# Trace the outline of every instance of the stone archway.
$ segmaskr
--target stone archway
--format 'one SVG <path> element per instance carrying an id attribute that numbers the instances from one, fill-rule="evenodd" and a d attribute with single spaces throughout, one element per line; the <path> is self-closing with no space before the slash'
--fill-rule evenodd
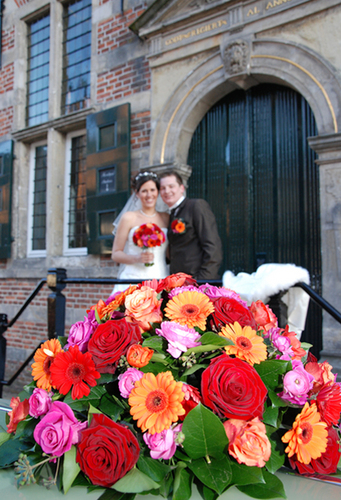
<path id="1" fill-rule="evenodd" d="M 150 153 L 150 164 L 185 164 L 189 146 L 194 130 L 204 115 L 221 97 L 238 88 L 245 89 L 263 82 L 277 83 L 291 87 L 304 96 L 314 113 L 320 135 L 337 133 L 341 128 L 341 86 L 333 67 L 320 56 L 311 50 L 298 44 L 272 39 L 242 40 L 222 41 L 221 50 L 208 58 L 186 77 L 170 97 L 158 118 L 152 138 Z M 235 56 L 236 64 L 230 65 L 231 55 L 229 47 L 239 47 L 240 56 Z"/>

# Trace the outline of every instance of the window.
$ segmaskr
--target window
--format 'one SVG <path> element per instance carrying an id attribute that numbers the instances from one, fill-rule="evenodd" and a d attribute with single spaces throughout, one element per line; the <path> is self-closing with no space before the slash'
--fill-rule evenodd
<path id="1" fill-rule="evenodd" d="M 50 15 L 48 14 L 29 24 L 28 29 L 28 57 L 27 80 L 27 95 L 26 122 L 27 126 L 33 126 L 48 120 L 49 90 L 49 71 L 50 49 Z"/>
<path id="2" fill-rule="evenodd" d="M 85 108 L 89 105 L 90 93 L 90 74 L 91 52 L 91 6 L 92 0 L 79 0 L 67 4 L 64 9 L 63 22 L 64 39 L 63 46 L 63 70 L 62 93 L 62 115 Z"/>
<path id="3" fill-rule="evenodd" d="M 29 210 L 28 249 L 28 257 L 41 257 L 46 256 L 46 189 L 47 167 L 47 144 L 38 143 L 32 145 L 31 149 L 30 168 L 30 186 L 29 193 L 30 197 L 29 202 Z"/>
<path id="4" fill-rule="evenodd" d="M 67 136 L 66 147 L 66 160 L 65 205 L 64 203 L 65 210 L 64 219 L 65 223 L 64 230 L 64 255 L 83 255 L 87 254 L 86 210 L 86 146 L 86 131 L 72 133 Z"/>

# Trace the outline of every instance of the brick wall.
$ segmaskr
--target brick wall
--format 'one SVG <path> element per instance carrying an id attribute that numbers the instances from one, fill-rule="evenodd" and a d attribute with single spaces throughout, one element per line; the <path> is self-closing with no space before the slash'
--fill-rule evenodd
<path id="1" fill-rule="evenodd" d="M 98 55 L 114 49 L 121 47 L 136 37 L 129 28 L 129 26 L 137 17 L 143 13 L 146 5 L 142 4 L 141 5 L 129 10 L 125 11 L 123 15 L 120 13 L 103 21 L 98 24 L 97 49 Z"/>
<path id="2" fill-rule="evenodd" d="M 14 48 L 15 36 L 15 29 L 13 25 L 12 27 L 6 30 L 2 30 L 2 53 L 4 53 L 8 50 L 10 50 Z"/>
<path id="3" fill-rule="evenodd" d="M 7 353 L 5 379 L 9 380 L 34 349 L 47 339 L 47 297 L 51 292 L 45 284 L 28 307 L 26 311 L 5 334 L 7 341 Z M 101 299 L 105 300 L 111 293 L 113 285 L 82 285 L 78 284 L 74 285 L 69 284 L 62 292 L 66 299 L 66 318 L 69 311 L 73 313 L 78 309 L 80 318 L 83 319 L 87 310 Z M 0 313 L 8 313 L 10 309 L 13 313 L 8 315 L 8 322 L 17 313 L 27 298 L 34 290 L 39 280 L 0 279 Z M 4 386 L 3 397 L 8 398 L 19 393 L 24 385 L 32 381 L 31 372 L 32 360 L 16 381 L 9 387 Z M 65 323 L 65 335 L 67 336 L 72 323 Z M 25 314 L 29 314 L 29 319 L 25 318 Z"/>

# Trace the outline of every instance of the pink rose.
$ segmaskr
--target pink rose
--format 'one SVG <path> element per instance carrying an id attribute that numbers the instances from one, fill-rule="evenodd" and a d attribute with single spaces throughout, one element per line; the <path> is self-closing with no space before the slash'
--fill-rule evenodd
<path id="1" fill-rule="evenodd" d="M 168 297 L 170 299 L 177 295 L 186 291 L 192 291 L 204 293 L 198 288 L 192 285 L 188 285 L 188 286 L 177 287 L 169 292 Z"/>
<path id="2" fill-rule="evenodd" d="M 155 333 L 165 338 L 168 342 L 168 346 L 167 351 L 175 358 L 179 358 L 182 352 L 186 352 L 189 348 L 194 347 L 201 345 L 200 340 L 199 342 L 200 336 L 196 330 L 185 325 L 181 325 L 175 322 L 168 321 L 161 324 L 161 329 L 156 329 Z"/>
<path id="3" fill-rule="evenodd" d="M 28 398 L 21 402 L 19 397 L 12 397 L 10 402 L 10 406 L 12 409 L 12 411 L 8 412 L 8 417 L 9 415 L 10 420 L 7 426 L 7 432 L 10 433 L 14 432 L 15 433 L 17 426 L 19 422 L 25 419 L 29 412 L 29 403 Z"/>
<path id="4" fill-rule="evenodd" d="M 286 401 L 287 401 L 293 404 L 304 405 L 308 399 L 308 395 L 313 386 L 314 377 L 305 370 L 302 363 L 301 364 L 285 374 L 283 381 L 283 391 L 277 395 Z"/>
<path id="5" fill-rule="evenodd" d="M 96 321 L 85 318 L 84 322 L 83 320 L 76 323 L 71 327 L 69 332 L 68 341 L 66 345 L 66 350 L 71 346 L 78 345 L 79 349 L 84 354 L 87 350 L 89 339 L 96 329 L 98 325 Z"/>
<path id="6" fill-rule="evenodd" d="M 35 428 L 34 433 L 34 439 L 41 447 L 44 452 L 53 456 L 61 456 L 66 452 L 70 450 L 73 444 L 77 444 L 80 440 L 80 431 L 87 427 L 87 422 L 81 423 L 76 419 L 72 410 L 68 405 L 59 401 L 57 401 L 52 403 L 50 410 L 40 421 Z"/>
<path id="7" fill-rule="evenodd" d="M 265 425 L 256 417 L 250 421 L 246 421 L 235 419 L 231 419 L 224 422 L 224 427 L 229 440 L 228 451 L 240 464 L 245 464 L 248 466 L 252 466 L 263 467 L 270 457 L 271 453 L 271 445 L 266 433 Z"/>
<path id="8" fill-rule="evenodd" d="M 119 384 L 118 383 L 120 394 L 123 398 L 128 398 L 132 389 L 134 388 L 135 384 L 135 382 L 143 377 L 144 373 L 139 370 L 135 368 L 128 368 L 126 371 L 118 376 Z"/>
<path id="9" fill-rule="evenodd" d="M 29 413 L 32 417 L 37 418 L 41 416 L 46 414 L 49 410 L 51 406 L 52 402 L 52 397 L 53 393 L 39 388 L 35 388 L 32 394 L 29 399 Z"/>
<path id="10" fill-rule="evenodd" d="M 142 329 L 148 331 L 151 327 L 150 323 L 158 323 L 162 321 L 162 315 L 160 310 L 162 301 L 157 299 L 157 292 L 153 289 L 147 286 L 142 286 L 141 288 L 136 290 L 125 298 L 125 303 L 127 320 L 134 319 Z"/>
<path id="11" fill-rule="evenodd" d="M 150 454 L 153 459 L 162 459 L 167 460 L 171 458 L 175 453 L 177 444 L 176 439 L 182 428 L 182 424 L 180 424 L 170 429 L 164 430 L 160 433 L 150 434 L 147 432 L 143 434 L 143 438 L 150 450 Z"/>

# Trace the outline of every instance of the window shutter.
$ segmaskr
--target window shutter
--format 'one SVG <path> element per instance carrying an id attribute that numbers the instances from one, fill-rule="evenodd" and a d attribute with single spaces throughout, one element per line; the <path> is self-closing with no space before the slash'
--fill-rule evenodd
<path id="1" fill-rule="evenodd" d="M 11 257 L 11 207 L 12 185 L 12 174 L 13 152 L 13 141 L 11 140 L 0 143 L 0 258 L 5 259 Z"/>
<path id="2" fill-rule="evenodd" d="M 127 200 L 130 193 L 130 104 L 129 103 L 93 114 L 87 117 L 87 169 L 86 174 L 87 196 L 88 254 L 103 254 L 111 252 L 113 239 L 112 230 L 112 224 Z"/>

